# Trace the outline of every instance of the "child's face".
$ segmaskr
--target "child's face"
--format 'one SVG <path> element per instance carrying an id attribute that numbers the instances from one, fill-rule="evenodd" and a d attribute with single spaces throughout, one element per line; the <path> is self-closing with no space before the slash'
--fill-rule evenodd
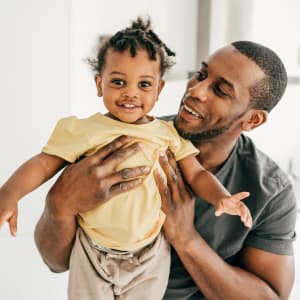
<path id="1" fill-rule="evenodd" d="M 104 104 L 110 113 L 109 116 L 116 118 L 121 121 L 128 123 L 146 123 L 147 119 L 146 115 L 151 111 L 163 87 L 164 83 L 160 76 L 160 64 L 159 60 L 150 60 L 148 53 L 145 50 L 139 49 L 135 57 L 131 57 L 129 50 L 122 52 L 114 51 L 110 49 L 106 55 L 106 61 L 101 75 L 96 75 L 95 79 L 98 91 L 98 96 L 103 96 Z"/>

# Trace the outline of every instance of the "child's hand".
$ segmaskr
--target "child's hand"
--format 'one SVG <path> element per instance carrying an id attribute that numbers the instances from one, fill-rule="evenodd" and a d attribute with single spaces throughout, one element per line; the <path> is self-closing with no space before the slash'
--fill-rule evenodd
<path id="1" fill-rule="evenodd" d="M 17 230 L 17 223 L 18 209 L 17 202 L 11 200 L 6 197 L 2 197 L 1 192 L 0 195 L 0 230 L 1 228 L 5 222 L 9 223 L 10 232 L 12 236 L 16 236 Z"/>
<path id="2" fill-rule="evenodd" d="M 232 215 L 239 215 L 241 219 L 245 226 L 250 228 L 252 225 L 252 217 L 250 212 L 248 208 L 241 200 L 251 195 L 247 192 L 240 192 L 229 197 L 221 199 L 218 203 L 216 207 L 215 216 L 219 216 L 224 213 Z"/>

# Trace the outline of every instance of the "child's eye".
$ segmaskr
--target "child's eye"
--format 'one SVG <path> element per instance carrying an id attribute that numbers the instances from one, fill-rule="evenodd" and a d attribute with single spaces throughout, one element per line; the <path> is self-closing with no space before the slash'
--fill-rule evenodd
<path id="1" fill-rule="evenodd" d="M 143 88 L 146 88 L 151 86 L 152 84 L 150 82 L 146 81 L 143 81 L 139 83 L 139 86 Z"/>
<path id="2" fill-rule="evenodd" d="M 111 82 L 112 83 L 115 85 L 119 86 L 123 86 L 125 82 L 123 81 L 125 80 L 119 79 L 112 79 Z"/>

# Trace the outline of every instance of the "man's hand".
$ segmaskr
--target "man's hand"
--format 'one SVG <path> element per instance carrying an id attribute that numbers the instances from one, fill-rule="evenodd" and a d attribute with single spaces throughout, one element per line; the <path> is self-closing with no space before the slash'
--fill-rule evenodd
<path id="1" fill-rule="evenodd" d="M 169 243 L 173 245 L 176 249 L 176 244 L 184 245 L 186 241 L 191 240 L 193 236 L 197 235 L 193 222 L 194 220 L 194 211 L 195 199 L 185 185 L 177 164 L 173 156 L 170 151 L 167 151 L 167 155 L 161 153 L 159 161 L 162 168 L 167 178 L 167 185 L 160 171 L 156 170 L 154 174 L 155 178 L 162 200 L 162 210 L 166 215 L 166 219 L 163 228 L 164 234 Z"/>
<path id="2" fill-rule="evenodd" d="M 104 203 L 114 196 L 120 193 L 134 188 L 142 182 L 142 177 L 151 171 L 149 167 L 143 166 L 122 170 L 117 172 L 116 167 L 126 159 L 141 150 L 142 145 L 135 143 L 123 149 L 132 139 L 126 136 L 122 136 L 101 149 L 93 155 L 85 158 L 77 163 L 71 165 L 66 168 L 50 191 L 48 195 L 52 202 L 53 213 L 59 216 L 74 216 L 80 213 L 86 212 Z"/>
<path id="3" fill-rule="evenodd" d="M 88 211 L 104 203 L 114 196 L 125 191 L 132 189 L 141 184 L 143 176 L 149 173 L 149 167 L 140 166 L 135 168 L 125 169 L 117 172 L 116 168 L 122 161 L 140 151 L 141 145 L 136 143 L 124 148 L 132 140 L 128 137 L 122 136 L 92 155 L 87 157 L 76 163 L 69 166 L 65 169 L 49 192 L 44 211 L 35 229 L 35 238 L 36 244 L 44 261 L 53 272 L 62 272 L 68 270 L 70 256 L 77 228 L 77 224 L 74 217 L 79 213 Z"/>

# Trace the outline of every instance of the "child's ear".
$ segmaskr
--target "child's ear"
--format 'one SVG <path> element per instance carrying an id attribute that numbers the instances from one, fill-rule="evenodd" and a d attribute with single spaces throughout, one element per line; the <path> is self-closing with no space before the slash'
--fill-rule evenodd
<path id="1" fill-rule="evenodd" d="M 256 109 L 251 109 L 246 115 L 242 123 L 242 129 L 245 131 L 250 131 L 258 127 L 266 122 L 268 117 L 268 112 L 264 110 Z"/>
<path id="2" fill-rule="evenodd" d="M 94 78 L 96 84 L 97 92 L 98 97 L 102 97 L 103 93 L 102 92 L 102 79 L 100 75 L 101 74 L 96 74 Z"/>
<path id="3" fill-rule="evenodd" d="M 160 80 L 158 87 L 158 92 L 157 96 L 159 96 L 160 93 L 165 85 L 165 81 L 164 80 Z"/>

